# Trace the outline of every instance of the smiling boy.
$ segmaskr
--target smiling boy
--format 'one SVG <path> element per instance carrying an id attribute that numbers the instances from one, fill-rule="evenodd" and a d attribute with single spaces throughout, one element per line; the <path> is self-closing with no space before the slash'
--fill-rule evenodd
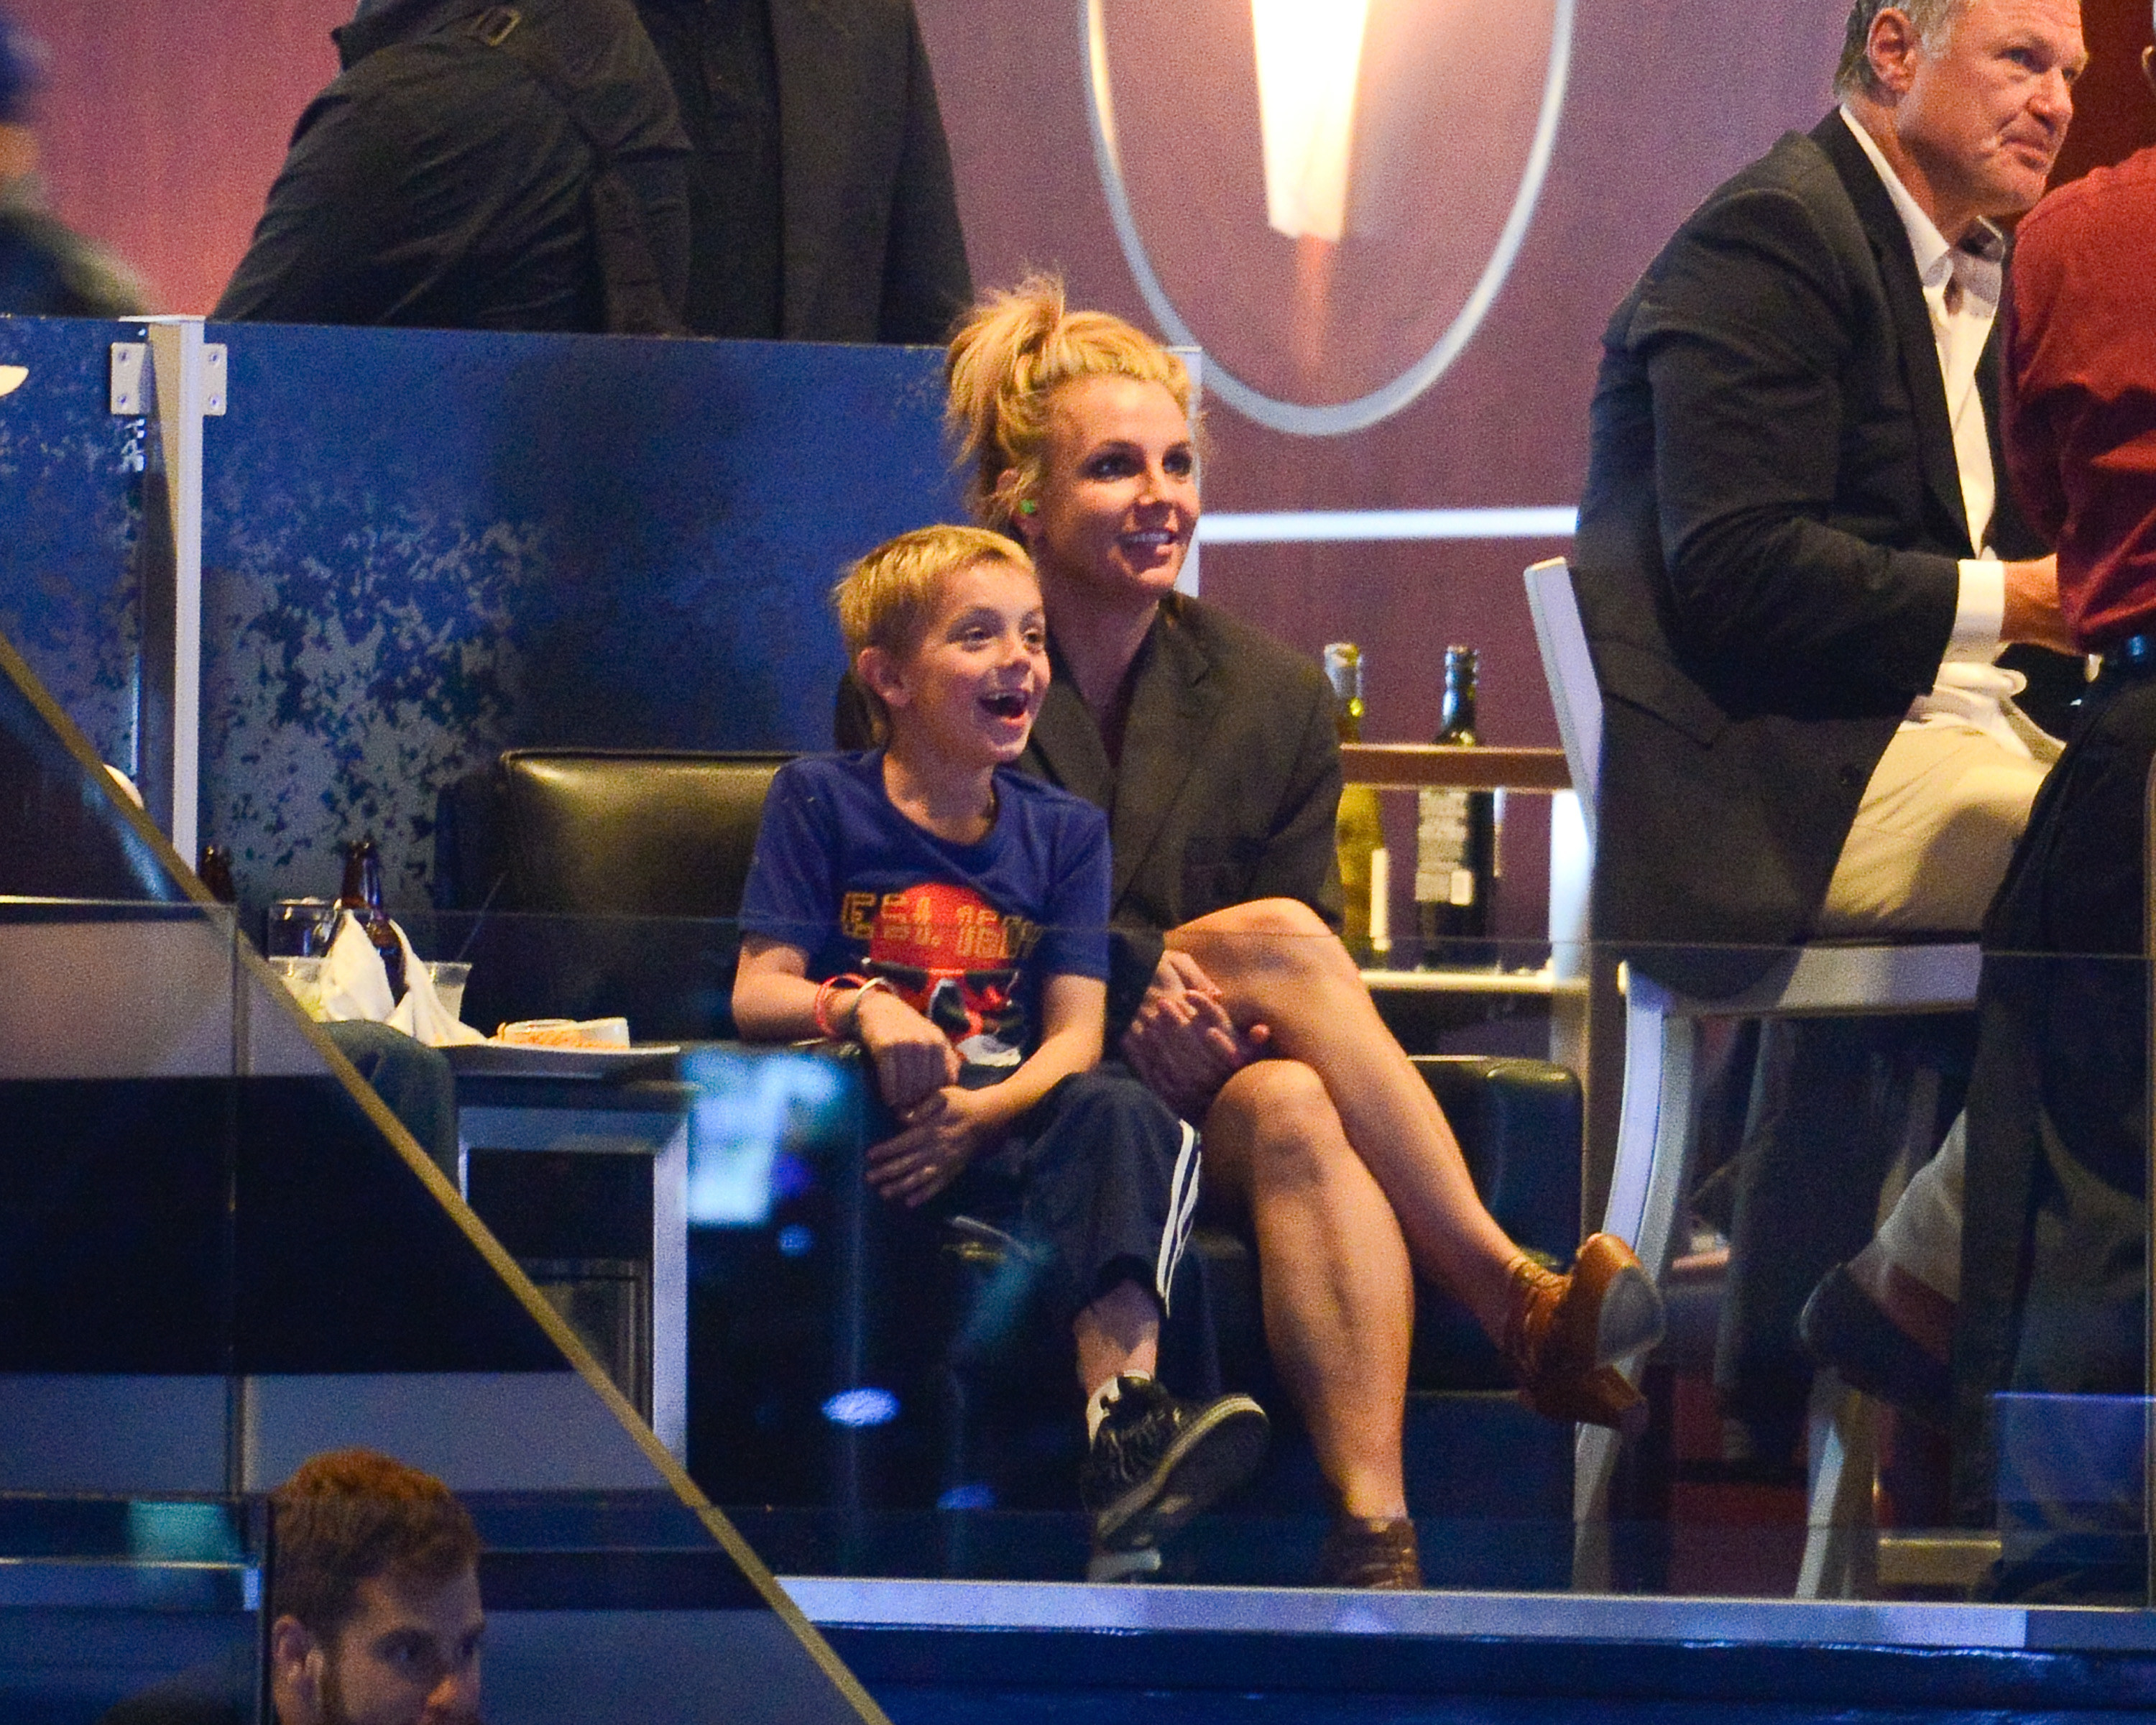
<path id="1" fill-rule="evenodd" d="M 1007 537 L 978 529 L 940 526 L 904 535 L 861 559 L 834 593 L 851 663 L 875 713 L 881 748 L 790 762 L 773 782 L 742 906 L 743 947 L 732 1003 L 741 1034 L 755 1040 L 825 1035 L 859 1042 L 899 1129 L 867 1151 L 867 1180 L 882 1198 L 907 1206 L 1003 1200 L 1016 1211 L 1019 1237 L 1037 1254 L 1046 1303 L 1072 1330 L 1091 1439 L 1080 1483 L 1103 1552 L 1144 1550 L 1250 1474 L 1264 1450 L 1265 1416 L 1247 1395 L 1183 1402 L 1153 1382 L 1160 1322 L 1197 1194 L 1195 1135 L 1121 1067 L 1102 1066 L 1110 868 L 1105 819 L 1092 805 L 1014 770 L 1050 680 L 1043 601 L 1026 553 Z"/>

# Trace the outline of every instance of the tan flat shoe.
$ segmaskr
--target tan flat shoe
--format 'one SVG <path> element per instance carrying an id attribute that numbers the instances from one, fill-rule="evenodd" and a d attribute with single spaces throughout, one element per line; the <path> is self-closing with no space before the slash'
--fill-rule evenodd
<path id="1" fill-rule="evenodd" d="M 1640 1261 L 1627 1244 L 1612 1235 L 1597 1233 L 1582 1245 L 1569 1273 L 1559 1276 L 1522 1255 L 1512 1268 L 1517 1302 L 1502 1338 L 1503 1351 L 1521 1378 L 1522 1400 L 1545 1417 L 1609 1426 L 1632 1435 L 1645 1424 L 1645 1407 L 1638 1390 L 1613 1368 L 1614 1362 L 1660 1341 L 1665 1324 L 1661 1301 Z"/>

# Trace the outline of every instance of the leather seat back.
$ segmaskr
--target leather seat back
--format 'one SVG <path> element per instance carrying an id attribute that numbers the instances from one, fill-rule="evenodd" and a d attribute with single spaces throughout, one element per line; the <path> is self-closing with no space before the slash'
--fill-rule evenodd
<path id="1" fill-rule="evenodd" d="M 737 916 L 768 785 L 788 755 L 536 747 L 505 752 L 490 770 L 466 779 L 446 798 L 436 855 L 445 908 L 487 911 L 475 944 L 469 1020 L 487 1029 L 498 1017 L 626 1015 L 638 1040 L 728 1037 Z"/>
<path id="2" fill-rule="evenodd" d="M 732 916 L 738 911 L 767 787 L 788 755 L 536 749 L 506 752 L 496 765 L 508 848 L 506 864 L 518 909 L 594 916 Z"/>

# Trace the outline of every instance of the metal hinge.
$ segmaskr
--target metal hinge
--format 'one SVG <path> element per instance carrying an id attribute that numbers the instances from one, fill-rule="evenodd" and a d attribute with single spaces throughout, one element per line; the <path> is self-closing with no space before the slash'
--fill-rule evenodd
<path id="1" fill-rule="evenodd" d="M 149 363 L 149 344 L 143 342 L 121 342 L 110 345 L 110 412 L 116 416 L 137 417 L 146 412 L 145 375 Z M 227 410 L 227 349 L 224 344 L 204 344 L 203 347 L 203 412 L 206 416 L 223 416 Z"/>
<path id="2" fill-rule="evenodd" d="M 110 412 L 116 416 L 138 416 L 145 411 L 144 374 L 148 362 L 147 342 L 122 342 L 111 344 Z"/>

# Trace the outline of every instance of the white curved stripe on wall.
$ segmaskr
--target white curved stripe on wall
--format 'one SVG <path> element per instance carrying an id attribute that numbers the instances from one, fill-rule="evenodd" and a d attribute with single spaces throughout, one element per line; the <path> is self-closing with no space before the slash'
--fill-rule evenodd
<path id="1" fill-rule="evenodd" d="M 1460 311 L 1435 347 L 1389 383 L 1348 402 L 1316 405 L 1278 400 L 1245 383 L 1211 356 L 1208 385 L 1239 412 L 1272 429 L 1306 436 L 1341 435 L 1367 429 L 1405 408 L 1430 387 L 1466 347 L 1504 284 L 1527 231 L 1549 165 L 1568 76 L 1574 0 L 1556 0 L 1543 100 L 1518 191 L 1491 256 Z M 1085 46 L 1086 106 L 1098 172 L 1120 244 L 1143 299 L 1172 344 L 1204 345 L 1178 311 L 1151 263 L 1135 220 L 1122 167 L 1107 54 L 1103 0 L 1080 0 L 1080 22 Z"/>
<path id="2" fill-rule="evenodd" d="M 1322 511 L 1214 512 L 1201 516 L 1195 533 L 1200 543 L 1232 544 L 1404 541 L 1542 539 L 1570 537 L 1576 532 L 1577 510 L 1570 506 Z"/>

